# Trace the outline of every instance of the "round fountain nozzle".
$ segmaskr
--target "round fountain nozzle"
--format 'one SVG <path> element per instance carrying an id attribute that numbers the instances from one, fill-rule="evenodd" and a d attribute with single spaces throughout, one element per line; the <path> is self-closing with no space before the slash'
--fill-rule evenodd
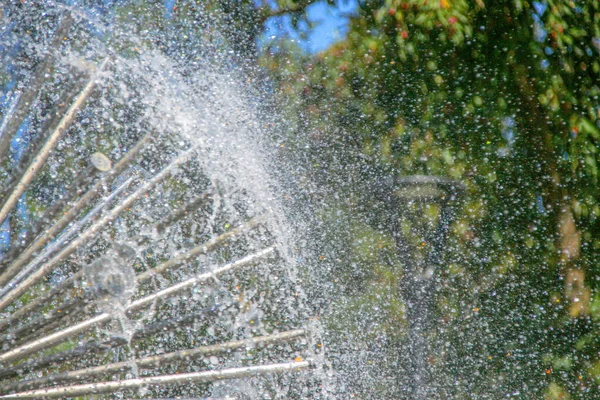
<path id="1" fill-rule="evenodd" d="M 92 166 L 96 169 L 101 172 L 105 172 L 110 170 L 112 168 L 112 164 L 110 159 L 104 154 L 100 152 L 95 152 L 97 153 L 93 153 L 90 157 L 90 162 Z"/>
<path id="2" fill-rule="evenodd" d="M 128 245 L 120 244 L 115 244 L 108 254 L 94 261 L 85 268 L 86 279 L 92 290 L 96 298 L 111 301 L 109 302 L 117 301 L 123 303 L 129 300 L 135 291 L 136 285 L 135 273 L 132 267 L 132 262 L 135 255 L 135 250 Z"/>

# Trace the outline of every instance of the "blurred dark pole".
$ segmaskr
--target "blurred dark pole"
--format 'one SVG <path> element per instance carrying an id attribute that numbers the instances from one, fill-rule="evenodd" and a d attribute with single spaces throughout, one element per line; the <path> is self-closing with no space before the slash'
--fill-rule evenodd
<path id="1" fill-rule="evenodd" d="M 405 268 L 405 274 L 400 290 L 407 308 L 409 366 L 410 380 L 410 399 L 421 400 L 439 398 L 434 377 L 430 367 L 432 356 L 430 341 L 430 332 L 435 328 L 432 323 L 432 316 L 437 288 L 437 274 L 441 265 L 450 226 L 454 218 L 457 204 L 464 191 L 464 185 L 460 182 L 444 178 L 429 176 L 410 176 L 397 179 L 394 185 L 394 195 L 391 200 L 397 213 L 392 225 L 398 257 L 402 260 Z M 427 205 L 438 205 L 439 215 L 436 221 L 429 223 L 423 214 Z M 416 246 L 403 232 L 402 221 L 410 221 L 411 232 L 416 234 L 423 240 Z M 411 215 L 411 209 L 421 213 L 419 216 Z"/>

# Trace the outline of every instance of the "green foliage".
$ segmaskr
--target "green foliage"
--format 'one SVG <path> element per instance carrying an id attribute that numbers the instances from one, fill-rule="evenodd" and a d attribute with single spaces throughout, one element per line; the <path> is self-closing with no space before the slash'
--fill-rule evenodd
<path id="1" fill-rule="evenodd" d="M 548 1 L 544 13 L 527 1 L 390 0 L 360 2 L 357 16 L 351 19 L 347 38 L 314 57 L 303 54 L 291 43 L 283 42 L 262 54 L 263 65 L 271 71 L 287 117 L 296 128 L 290 141 L 298 143 L 297 150 L 308 148 L 314 181 L 355 200 L 350 222 L 325 220 L 336 230 L 356 231 L 358 225 L 373 226 L 373 214 L 385 214 L 372 197 L 373 185 L 381 176 L 423 174 L 451 176 L 466 182 L 469 191 L 453 229 L 447 263 L 453 267 L 441 272 L 442 282 L 438 299 L 439 318 L 460 359 L 441 361 L 442 366 L 464 384 L 452 394 L 459 397 L 467 392 L 496 398 L 517 391 L 527 398 L 593 398 L 600 369 L 593 365 L 599 345 L 583 339 L 598 335 L 596 293 L 588 317 L 586 298 L 574 300 L 585 304 L 575 312 L 569 271 L 579 271 L 586 277 L 577 290 L 597 292 L 598 256 L 598 150 L 600 134 L 600 57 L 600 6 L 595 2 Z M 362 294 L 351 298 L 343 312 L 354 307 L 358 316 L 364 308 L 374 307 L 380 299 L 368 297 L 375 286 L 383 297 L 387 289 L 376 286 L 378 262 L 361 259 L 365 279 Z M 504 357 L 498 363 L 481 360 L 477 352 L 485 348 L 492 354 L 520 353 L 521 357 Z M 571 213 L 575 216 L 576 233 L 567 233 L 563 218 Z M 550 371 L 539 354 L 552 353 Z M 325 196 L 324 209 L 340 202 Z M 563 256 L 569 248 L 577 253 L 575 257 Z M 540 317 L 524 318 L 527 309 Z M 364 253 L 363 244 L 349 247 Z M 341 265 L 352 265 L 345 257 Z"/>

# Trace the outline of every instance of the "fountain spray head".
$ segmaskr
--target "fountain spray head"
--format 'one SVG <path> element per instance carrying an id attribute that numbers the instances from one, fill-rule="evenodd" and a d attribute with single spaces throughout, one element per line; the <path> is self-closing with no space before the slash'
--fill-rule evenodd
<path id="1" fill-rule="evenodd" d="M 91 287 L 95 298 L 112 303 L 117 302 L 123 304 L 129 301 L 131 297 L 135 292 L 136 284 L 135 272 L 131 266 L 136 255 L 135 249 L 125 244 L 116 243 L 107 254 L 88 265 L 85 269 L 86 280 Z"/>
<path id="2" fill-rule="evenodd" d="M 110 159 L 104 154 L 100 152 L 94 152 L 90 157 L 90 164 L 97 170 L 101 172 L 107 172 L 112 168 L 112 164 Z"/>

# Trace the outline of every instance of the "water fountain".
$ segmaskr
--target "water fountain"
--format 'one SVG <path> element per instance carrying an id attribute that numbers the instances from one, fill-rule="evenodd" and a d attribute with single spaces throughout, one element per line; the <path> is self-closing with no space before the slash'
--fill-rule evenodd
<path id="1" fill-rule="evenodd" d="M 293 261 L 263 158 L 258 156 L 257 132 L 262 121 L 255 116 L 231 69 L 225 73 L 207 67 L 206 57 L 197 57 L 196 71 L 184 70 L 161 52 L 144 45 L 142 39 L 119 32 L 122 47 L 107 45 L 94 31 L 108 29 L 74 8 L 48 7 L 37 17 L 46 33 L 39 43 L 30 43 L 28 66 L 34 66 L 10 92 L 1 125 L 0 148 L 4 181 L 0 204 L 0 223 L 11 236 L 0 262 L 0 398 L 59 398 L 104 394 L 123 397 L 226 396 L 234 393 L 256 399 L 259 393 L 274 393 L 275 398 L 304 397 L 314 374 L 302 372 L 318 363 L 320 342 L 306 327 L 308 319 L 300 287 L 295 284 Z M 218 47 L 211 54 L 226 60 Z M 24 153 L 16 158 L 14 148 Z"/>

